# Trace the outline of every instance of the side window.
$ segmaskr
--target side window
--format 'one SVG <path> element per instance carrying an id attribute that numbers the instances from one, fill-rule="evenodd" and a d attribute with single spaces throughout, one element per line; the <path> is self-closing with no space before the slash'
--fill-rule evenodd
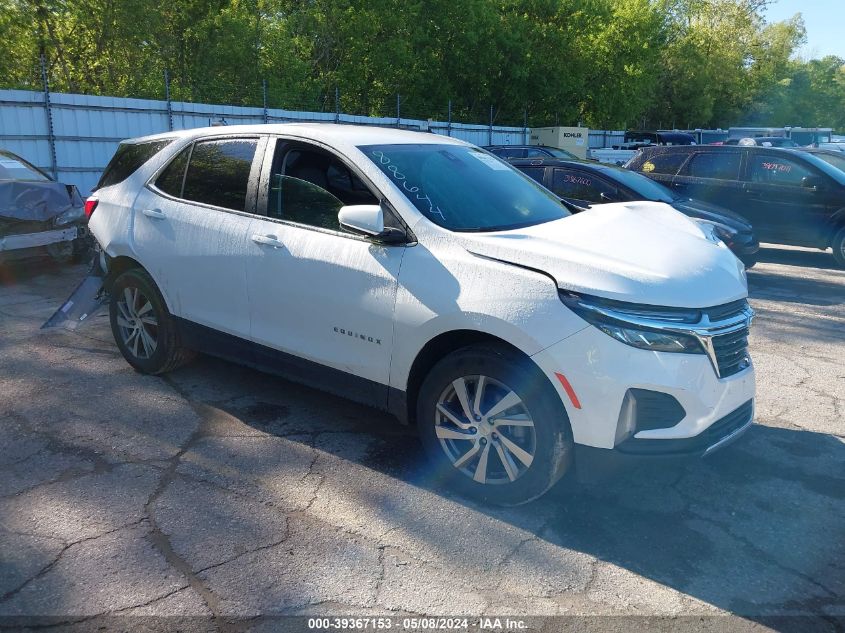
<path id="1" fill-rule="evenodd" d="M 198 142 L 194 145 L 184 182 L 182 198 L 189 200 L 240 211 L 245 210 L 249 176 L 257 145 L 256 139 L 218 139 Z"/>
<path id="2" fill-rule="evenodd" d="M 292 149 L 280 141 L 274 156 L 270 179 L 267 213 L 269 217 L 288 220 L 306 225 L 340 231 L 337 215 L 341 207 L 347 205 L 378 204 L 379 200 L 370 191 L 362 181 L 334 156 L 322 150 L 297 147 Z"/>
<path id="3" fill-rule="evenodd" d="M 741 157 L 740 152 L 707 152 L 694 154 L 686 169 L 687 175 L 693 177 L 726 180 L 738 180 Z"/>
<path id="4" fill-rule="evenodd" d="M 763 154 L 750 155 L 750 178 L 752 182 L 792 186 L 800 186 L 803 178 L 814 174 L 811 170 L 795 160 L 786 157 Z"/>
<path id="5" fill-rule="evenodd" d="M 192 146 L 190 144 L 180 152 L 159 175 L 155 182 L 155 186 L 163 192 L 178 198 L 182 198 L 182 190 L 184 179 L 185 171 Z"/>
<path id="6" fill-rule="evenodd" d="M 600 203 L 607 202 L 600 197 L 602 193 L 615 197 L 616 188 L 600 178 L 595 177 L 591 173 L 574 170 L 558 168 L 554 170 L 553 184 L 552 188 L 555 193 L 561 197 L 570 198 L 591 202 Z"/>
<path id="7" fill-rule="evenodd" d="M 545 167 L 519 167 L 519 170 L 537 182 L 543 184 L 544 177 Z"/>
<path id="8" fill-rule="evenodd" d="M 647 174 L 650 173 L 671 175 L 675 175 L 681 167 L 688 156 L 688 153 L 656 153 L 643 162 L 638 170 Z"/>

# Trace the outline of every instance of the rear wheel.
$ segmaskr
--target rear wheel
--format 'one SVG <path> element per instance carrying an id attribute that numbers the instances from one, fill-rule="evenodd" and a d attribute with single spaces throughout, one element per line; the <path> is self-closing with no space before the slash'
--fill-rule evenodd
<path id="1" fill-rule="evenodd" d="M 424 445 L 439 476 L 466 496 L 501 505 L 516 505 L 533 500 L 548 490 L 566 471 L 572 461 L 573 446 L 567 418 L 560 400 L 548 380 L 529 359 L 503 347 L 481 346 L 461 349 L 440 361 L 425 379 L 418 396 L 417 420 Z"/>
<path id="2" fill-rule="evenodd" d="M 835 236 L 832 242 L 833 255 L 839 266 L 845 268 L 845 228 L 842 228 Z"/>
<path id="3" fill-rule="evenodd" d="M 135 268 L 122 273 L 111 286 L 110 317 L 112 332 L 118 347 L 129 364 L 142 373 L 159 374 L 171 371 L 193 358 L 193 352 L 181 347 L 175 321 L 168 311 L 161 295 L 151 277 L 143 269 Z"/>

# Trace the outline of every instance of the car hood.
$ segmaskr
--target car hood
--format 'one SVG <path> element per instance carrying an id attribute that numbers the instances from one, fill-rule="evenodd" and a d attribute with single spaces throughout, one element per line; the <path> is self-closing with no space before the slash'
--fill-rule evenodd
<path id="1" fill-rule="evenodd" d="M 738 231 L 748 231 L 753 229 L 751 223 L 740 215 L 721 206 L 693 199 L 680 199 L 670 203 L 674 208 L 688 216 L 707 220 L 723 224 Z"/>
<path id="2" fill-rule="evenodd" d="M 74 207 L 81 207 L 83 203 L 75 187 L 69 187 L 62 183 L 51 181 L 1 181 L 0 186 L 0 218 L 17 221 L 30 221 L 43 222 L 49 220 Z"/>
<path id="3" fill-rule="evenodd" d="M 460 234 L 464 247 L 473 254 L 540 271 L 553 277 L 561 289 L 618 300 L 659 306 L 701 308 L 723 304 L 748 296 L 744 267 L 723 243 L 711 241 L 700 226 L 666 204 L 651 202 L 627 202 L 600 205 L 585 213 L 525 228 L 494 233 Z"/>

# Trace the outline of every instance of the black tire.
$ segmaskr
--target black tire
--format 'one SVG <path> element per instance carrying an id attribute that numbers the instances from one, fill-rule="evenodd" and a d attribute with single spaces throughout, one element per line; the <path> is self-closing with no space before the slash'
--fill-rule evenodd
<path id="1" fill-rule="evenodd" d="M 423 444 L 433 466 L 437 479 L 457 490 L 461 494 L 483 502 L 508 506 L 523 504 L 541 496 L 561 478 L 573 462 L 573 444 L 570 426 L 563 405 L 549 381 L 530 359 L 503 346 L 483 345 L 464 348 L 445 357 L 432 368 L 419 390 L 417 401 L 417 423 Z M 521 440 L 530 442 L 533 458 L 528 466 L 513 458 L 517 454 L 505 451 L 511 459 L 511 467 L 525 468 L 515 479 L 510 479 L 497 444 L 507 441 L 494 433 L 487 438 L 476 436 L 487 418 L 474 417 L 481 422 L 467 430 L 474 436 L 467 445 L 462 440 L 454 445 L 481 451 L 477 444 L 483 441 L 488 450 L 487 472 L 500 475 L 497 482 L 479 483 L 467 471 L 477 470 L 482 456 L 480 452 L 463 464 L 463 470 L 456 466 L 464 453 L 455 461 L 450 456 L 437 434 L 439 428 L 451 424 L 437 409 L 438 403 L 451 388 L 455 379 L 484 376 L 499 384 L 493 386 L 492 403 L 508 388 L 521 400 L 517 408 L 524 411 L 533 423 L 533 438 Z M 505 425 L 509 433 L 527 434 L 531 431 Z M 491 433 L 496 427 L 492 426 L 486 432 Z M 473 396 L 477 386 L 477 381 L 473 386 Z M 469 385 L 464 391 L 469 394 Z"/>
<path id="2" fill-rule="evenodd" d="M 757 264 L 758 260 L 757 259 L 757 254 L 753 255 L 747 255 L 739 256 L 739 258 L 743 263 L 746 269 L 750 269 Z"/>
<path id="3" fill-rule="evenodd" d="M 147 272 L 139 268 L 133 268 L 119 275 L 112 284 L 110 290 L 110 322 L 115 341 L 126 361 L 137 371 L 147 374 L 161 374 L 169 372 L 186 363 L 194 357 L 194 352 L 181 346 L 175 321 L 169 312 L 158 288 Z M 135 304 L 145 317 L 153 316 L 157 325 L 146 325 L 147 332 L 156 343 L 150 354 L 144 354 L 144 346 L 138 336 L 128 339 L 124 334 L 128 329 L 119 324 L 126 322 L 119 304 L 123 302 L 123 309 L 129 301 L 127 294 L 136 296 Z M 147 301 L 151 307 L 145 310 Z"/>
<path id="4" fill-rule="evenodd" d="M 834 237 L 832 241 L 833 256 L 840 267 L 845 268 L 845 228 L 842 228 Z"/>

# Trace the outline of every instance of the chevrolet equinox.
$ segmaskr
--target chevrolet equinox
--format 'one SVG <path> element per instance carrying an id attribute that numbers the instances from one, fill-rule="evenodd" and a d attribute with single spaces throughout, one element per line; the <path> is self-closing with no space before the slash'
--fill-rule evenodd
<path id="1" fill-rule="evenodd" d="M 123 142 L 85 208 L 99 247 L 114 337 L 126 361 L 138 371 L 156 375 L 175 369 L 199 351 L 245 363 L 386 410 L 417 427 L 433 467 L 446 475 L 460 493 L 497 504 L 521 504 L 546 492 L 573 464 L 576 445 L 586 453 L 704 455 L 734 439 L 753 423 L 755 381 L 746 341 L 751 320 L 744 267 L 712 231 L 659 202 L 610 203 L 574 216 L 556 196 L 502 160 L 466 142 L 432 134 L 358 126 L 287 124 L 186 130 Z"/>

